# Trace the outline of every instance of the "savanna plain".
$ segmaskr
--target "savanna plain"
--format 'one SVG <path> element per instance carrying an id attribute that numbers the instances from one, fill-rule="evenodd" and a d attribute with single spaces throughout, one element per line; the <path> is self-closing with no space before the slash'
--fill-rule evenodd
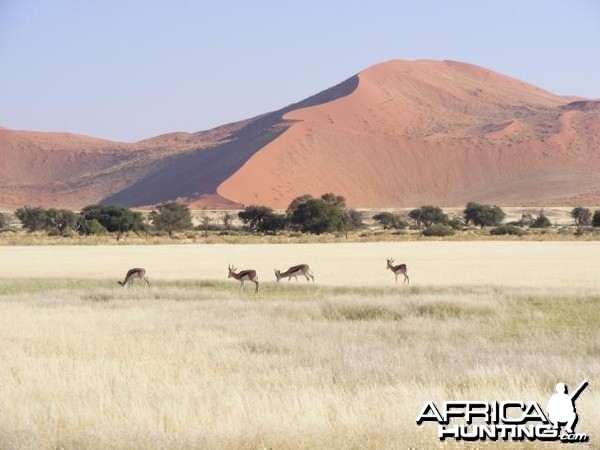
<path id="1" fill-rule="evenodd" d="M 416 425 L 416 417 L 426 401 L 467 400 L 533 400 L 545 406 L 558 381 L 573 388 L 586 378 L 590 384 L 577 400 L 578 431 L 591 437 L 584 447 L 600 447 L 600 326 L 600 242 L 462 241 L 332 244 L 101 246 L 0 246 L 0 449 L 208 448 L 253 449 L 338 448 L 479 448 L 484 443 L 439 442 L 435 424 Z M 227 264 L 259 270 L 260 292 L 239 292 L 239 282 L 227 278 Z M 297 280 L 276 282 L 272 271 L 303 262 L 311 264 L 316 283 Z M 153 287 L 147 289 L 140 283 L 126 290 L 117 285 L 128 268 L 146 267 Z M 389 257 L 407 264 L 411 284 L 396 283 L 384 260 Z M 556 447 L 557 443 L 488 441 L 484 447 L 519 448 Z"/>

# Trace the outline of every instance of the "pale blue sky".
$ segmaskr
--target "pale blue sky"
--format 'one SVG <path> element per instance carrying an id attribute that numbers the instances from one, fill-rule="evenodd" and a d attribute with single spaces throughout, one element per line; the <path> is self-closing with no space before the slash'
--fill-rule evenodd
<path id="1" fill-rule="evenodd" d="M 376 63 L 392 59 L 451 59 L 479 65 L 530 83 L 557 94 L 600 98 L 600 0 L 415 0 L 367 1 L 336 0 L 274 1 L 267 0 L 206 2 L 190 0 L 0 0 L 0 126 L 16 129 L 64 131 L 129 142 L 173 131 L 197 131 L 244 119 L 288 105 L 327 88 Z"/>

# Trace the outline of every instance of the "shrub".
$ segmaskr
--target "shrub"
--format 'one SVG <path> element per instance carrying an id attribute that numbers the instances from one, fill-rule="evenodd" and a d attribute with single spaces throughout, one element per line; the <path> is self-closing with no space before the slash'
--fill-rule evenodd
<path id="1" fill-rule="evenodd" d="M 525 230 L 519 227 L 512 225 L 502 225 L 497 227 L 490 230 L 490 235 L 514 235 L 521 236 L 526 234 Z"/>
<path id="2" fill-rule="evenodd" d="M 451 227 L 446 225 L 438 224 L 433 224 L 424 230 L 422 234 L 426 236 L 437 236 L 441 237 L 446 236 L 450 236 L 455 234 L 455 230 Z"/>
<path id="3" fill-rule="evenodd" d="M 552 225 L 550 220 L 546 217 L 543 211 L 540 211 L 540 212 L 539 216 L 535 219 L 533 221 L 530 226 L 532 228 L 547 228 L 551 226 Z"/>
<path id="4" fill-rule="evenodd" d="M 464 227 L 464 221 L 462 218 L 458 217 L 453 217 L 453 218 L 449 220 L 447 224 L 452 228 L 455 230 L 462 230 Z"/>

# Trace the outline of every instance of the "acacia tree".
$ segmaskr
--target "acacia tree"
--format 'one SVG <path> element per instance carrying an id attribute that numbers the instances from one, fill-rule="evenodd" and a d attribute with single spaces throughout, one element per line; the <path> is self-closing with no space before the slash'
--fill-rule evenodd
<path id="1" fill-rule="evenodd" d="M 401 220 L 400 216 L 397 215 L 390 212 L 382 212 L 373 216 L 373 219 L 380 224 L 381 224 L 384 230 L 389 229 L 402 229 L 406 228 L 406 223 Z"/>
<path id="2" fill-rule="evenodd" d="M 249 230 L 257 232 L 275 232 L 286 228 L 289 222 L 288 217 L 284 214 L 275 213 L 271 208 L 264 206 L 252 205 L 247 207 L 242 211 L 238 213 L 238 216 Z"/>
<path id="3" fill-rule="evenodd" d="M 126 233 L 130 231 L 140 231 L 144 229 L 143 219 L 141 213 L 132 211 L 125 207 L 110 205 L 89 205 L 82 209 L 80 220 L 82 223 L 81 231 L 87 235 L 88 231 L 96 229 L 97 225 L 94 221 L 101 225 L 106 231 L 116 233 L 118 241 Z"/>
<path id="4" fill-rule="evenodd" d="M 444 225 L 448 223 L 448 216 L 444 213 L 442 209 L 438 207 L 430 205 L 426 205 L 414 210 L 410 211 L 408 215 L 411 219 L 415 221 L 419 227 L 423 226 L 427 228 L 434 224 L 439 224 Z"/>
<path id="5" fill-rule="evenodd" d="M 15 215 L 21 223 L 23 228 L 31 232 L 45 230 L 46 224 L 46 212 L 43 208 L 39 207 L 32 207 L 26 206 L 16 210 Z"/>
<path id="6" fill-rule="evenodd" d="M 463 213 L 466 224 L 472 223 L 474 225 L 482 227 L 487 226 L 499 226 L 505 217 L 505 213 L 499 206 L 493 205 L 484 205 L 473 202 L 469 202 L 466 207 Z"/>
<path id="7" fill-rule="evenodd" d="M 191 214 L 188 206 L 177 202 L 166 202 L 157 206 L 156 209 L 150 212 L 149 217 L 156 229 L 160 231 L 166 231 L 171 239 L 172 238 L 174 231 L 182 231 L 193 227 L 192 223 Z"/>
<path id="8" fill-rule="evenodd" d="M 345 208 L 345 198 L 331 193 L 326 193 L 320 199 L 316 199 L 309 196 L 303 196 L 293 200 L 287 210 L 291 212 L 290 221 L 293 226 L 304 232 L 319 234 L 326 232 L 341 231 L 347 231 L 351 226 L 350 217 Z"/>
<path id="9" fill-rule="evenodd" d="M 592 226 L 595 227 L 600 227 L 600 210 L 595 210 L 593 214 L 592 221 Z"/>
<path id="10" fill-rule="evenodd" d="M 591 225 L 592 215 L 589 209 L 579 206 L 574 208 L 571 212 L 571 217 L 575 220 L 575 224 L 578 229 Z"/>
<path id="11" fill-rule="evenodd" d="M 78 220 L 78 215 L 69 210 L 63 209 L 56 209 L 53 208 L 46 210 L 45 228 L 48 233 L 55 233 L 62 234 L 77 228 Z"/>

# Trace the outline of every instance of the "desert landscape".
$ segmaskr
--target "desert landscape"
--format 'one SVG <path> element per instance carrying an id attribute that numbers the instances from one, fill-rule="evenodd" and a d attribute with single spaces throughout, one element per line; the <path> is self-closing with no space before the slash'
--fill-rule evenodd
<path id="1" fill-rule="evenodd" d="M 600 244 L 593 205 L 600 204 L 598 173 L 599 102 L 558 96 L 480 67 L 448 61 L 391 61 L 371 67 L 328 90 L 279 110 L 203 132 L 171 133 L 129 144 L 64 133 L 45 133 L 0 129 L 0 205 L 5 225 L 0 236 L 0 338 L 4 342 L 0 375 L 0 449 L 66 448 L 203 448 L 260 449 L 436 448 L 439 444 L 435 425 L 415 423 L 425 401 L 535 401 L 544 407 L 559 381 L 573 387 L 587 379 L 591 386 L 577 399 L 578 431 L 593 447 L 599 434 L 600 396 L 596 393 L 600 310 Z M 246 204 L 273 207 L 282 215 L 294 197 L 326 192 L 341 194 L 340 211 L 347 219 L 353 211 L 365 224 L 314 234 L 290 227 L 268 233 L 251 229 L 237 216 Z M 22 229 L 16 209 L 25 205 L 77 209 L 97 203 L 135 206 L 139 228 L 115 232 L 96 219 L 96 232 L 82 232 L 92 219 L 72 213 L 72 224 Z M 475 200 L 502 204 L 504 223 L 523 232 L 513 236 L 494 236 L 490 227 L 464 219 L 465 203 Z M 413 206 L 437 204 L 459 225 L 446 237 L 427 237 L 423 226 L 408 219 Z M 184 227 L 166 232 L 149 210 L 172 199 L 192 209 Z M 309 263 L 315 282 L 275 280 L 275 272 L 299 263 Z M 240 281 L 226 277 L 231 266 L 257 271 L 260 288 L 241 290 Z M 140 281 L 125 289 L 117 284 L 131 268 L 144 268 L 151 287 Z M 374 219 L 377 212 L 391 212 L 408 223 L 399 229 L 386 229 Z M 387 269 L 388 258 L 407 266 L 410 284 Z M 538 448 L 538 442 L 486 442 L 491 447 Z M 575 224 L 573 205 L 591 205 L 586 223 Z M 543 215 L 548 223 L 542 230 L 532 227 L 532 219 Z M 216 226 L 227 213 L 232 226 Z M 59 212 L 43 210 L 47 222 Z"/>
<path id="2" fill-rule="evenodd" d="M 0 2 L 0 52 L 2 64 L 0 126 L 0 450 L 328 450 L 600 448 L 600 59 L 600 10 L 594 2 L 328 2 L 106 2 Z"/>
<path id="3" fill-rule="evenodd" d="M 600 161 L 596 150 L 600 144 L 600 101 L 556 95 L 516 79 L 481 67 L 456 61 L 390 60 L 368 68 L 332 87 L 286 107 L 245 120 L 194 133 L 173 132 L 129 144 L 70 134 L 0 129 L 0 208 L 13 209 L 27 205 L 77 209 L 95 202 L 145 208 L 169 200 L 183 201 L 194 209 L 241 209 L 244 205 L 259 204 L 278 209 L 286 208 L 292 199 L 305 194 L 317 196 L 330 191 L 344 196 L 352 208 L 407 207 L 431 203 L 446 207 L 458 207 L 469 201 L 489 202 L 505 206 L 568 206 L 600 204 Z"/>
<path id="4" fill-rule="evenodd" d="M 600 309 L 598 268 L 600 251 L 599 242 L 408 242 L 316 245 L 56 246 L 0 247 L 0 337 L 3 341 L 0 394 L 1 448 L 57 448 L 360 448 L 437 447 L 436 429 L 432 424 L 414 424 L 423 402 L 467 399 L 536 401 L 544 406 L 558 381 L 574 386 L 587 378 L 591 385 L 578 399 L 579 430 L 594 439 L 600 432 L 595 419 L 600 413 L 600 398 L 596 389 Z M 259 270 L 260 293 L 239 292 L 239 282 L 226 279 L 228 264 Z M 276 281 L 272 270 L 303 261 L 311 264 L 316 282 Z M 136 284 L 126 290 L 117 285 L 129 267 L 145 265 L 153 287 Z M 395 283 L 393 274 L 385 267 L 386 256 L 408 264 L 411 284 Z M 532 444 L 499 442 L 490 447 L 530 448 Z"/>

